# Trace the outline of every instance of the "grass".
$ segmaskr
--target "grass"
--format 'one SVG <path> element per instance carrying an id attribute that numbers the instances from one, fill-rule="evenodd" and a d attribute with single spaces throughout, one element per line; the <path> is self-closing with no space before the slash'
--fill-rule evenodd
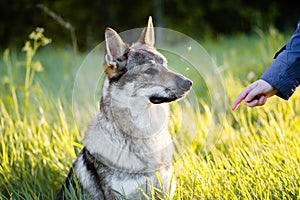
<path id="1" fill-rule="evenodd" d="M 0 66 L 0 146 L 0 199 L 54 199 L 63 182 L 70 167 L 82 147 L 81 142 L 85 132 L 78 128 L 73 119 L 72 106 L 72 88 L 79 63 L 84 59 L 85 53 L 75 60 L 72 53 L 66 50 L 48 46 L 44 47 L 40 44 L 35 55 L 27 56 L 28 52 L 8 51 L 3 52 L 4 56 Z M 288 102 L 275 97 L 269 99 L 267 104 L 263 107 L 251 109 L 243 106 L 233 113 L 228 110 L 226 116 L 221 119 L 219 133 L 210 133 L 220 135 L 213 148 L 207 154 L 203 151 L 206 141 L 206 136 L 213 116 L 209 102 L 199 100 L 202 109 L 198 119 L 198 128 L 196 136 L 188 149 L 183 156 L 175 161 L 174 166 L 177 179 L 177 189 L 174 199 L 299 199 L 300 193 L 300 173 L 299 169 L 300 161 L 300 95 L 297 91 Z M 271 28 L 267 34 L 259 31 L 255 35 L 224 38 L 217 41 L 203 41 L 204 45 L 217 64 L 224 84 L 228 102 L 231 103 L 240 91 L 250 82 L 257 79 L 264 69 L 270 64 L 273 55 L 288 39 L 289 34 L 285 35 Z M 178 125 L 174 119 L 172 128 L 175 132 Z M 35 45 L 33 37 L 31 45 Z M 28 64 L 28 58 L 33 62 Z"/>

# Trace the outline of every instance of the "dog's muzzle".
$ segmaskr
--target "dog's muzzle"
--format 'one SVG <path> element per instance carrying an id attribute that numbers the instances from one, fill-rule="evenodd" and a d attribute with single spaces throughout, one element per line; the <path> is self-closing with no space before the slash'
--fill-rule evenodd
<path id="1" fill-rule="evenodd" d="M 193 84 L 192 81 L 186 78 L 179 77 L 177 83 L 176 81 L 177 85 L 176 89 L 174 88 L 166 88 L 164 92 L 164 94 L 158 94 L 152 95 L 149 99 L 151 103 L 155 104 L 166 103 L 170 102 L 183 98 L 188 93 L 191 88 L 192 84 Z"/>

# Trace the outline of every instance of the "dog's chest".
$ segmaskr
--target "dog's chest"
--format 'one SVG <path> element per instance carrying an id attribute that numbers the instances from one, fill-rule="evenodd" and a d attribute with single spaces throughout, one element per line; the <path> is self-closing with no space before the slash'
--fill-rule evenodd
<path id="1" fill-rule="evenodd" d="M 120 195 L 125 195 L 127 198 L 132 197 L 136 197 L 143 194 L 140 191 L 140 190 L 147 191 L 146 186 L 149 181 L 151 182 L 151 185 L 154 184 L 154 178 L 152 177 L 140 176 L 138 177 L 123 177 L 123 179 L 115 177 L 111 179 L 111 188 L 113 191 L 117 191 L 118 194 L 116 194 L 117 196 Z"/>

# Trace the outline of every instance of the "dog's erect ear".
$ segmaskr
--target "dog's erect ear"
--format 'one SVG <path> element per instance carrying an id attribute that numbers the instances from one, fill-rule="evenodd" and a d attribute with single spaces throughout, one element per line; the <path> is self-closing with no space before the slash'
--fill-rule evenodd
<path id="1" fill-rule="evenodd" d="M 114 30 L 108 27 L 105 31 L 105 52 L 106 50 L 105 59 L 105 71 L 109 77 L 109 78 L 113 78 L 119 76 L 124 70 L 124 63 L 121 61 L 125 61 L 122 57 L 126 52 L 128 49 L 128 47 Z"/>
<path id="2" fill-rule="evenodd" d="M 155 41 L 154 30 L 152 21 L 152 17 L 150 16 L 149 15 L 148 23 L 147 27 L 144 28 L 142 32 L 138 41 L 139 42 L 150 46 L 154 46 Z"/>
<path id="3" fill-rule="evenodd" d="M 128 47 L 127 46 L 120 37 L 113 29 L 109 28 L 107 28 L 105 32 L 106 51 L 106 61 L 110 62 L 106 64 L 109 64 L 115 62 L 117 58 L 121 57 L 126 51 Z"/>

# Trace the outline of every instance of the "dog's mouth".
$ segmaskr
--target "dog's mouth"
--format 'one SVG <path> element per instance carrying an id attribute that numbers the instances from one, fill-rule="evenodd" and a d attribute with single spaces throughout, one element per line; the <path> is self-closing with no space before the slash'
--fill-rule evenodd
<path id="1" fill-rule="evenodd" d="M 151 103 L 156 104 L 167 103 L 178 100 L 185 97 L 189 90 L 187 91 L 182 91 L 179 93 L 175 93 L 171 90 L 170 89 L 166 89 L 166 93 L 169 94 L 165 96 L 165 95 L 156 94 L 151 96 L 149 99 Z"/>
<path id="2" fill-rule="evenodd" d="M 149 99 L 151 103 L 155 104 L 166 103 L 174 101 L 178 98 L 174 97 L 165 97 L 155 96 L 151 96 Z"/>

